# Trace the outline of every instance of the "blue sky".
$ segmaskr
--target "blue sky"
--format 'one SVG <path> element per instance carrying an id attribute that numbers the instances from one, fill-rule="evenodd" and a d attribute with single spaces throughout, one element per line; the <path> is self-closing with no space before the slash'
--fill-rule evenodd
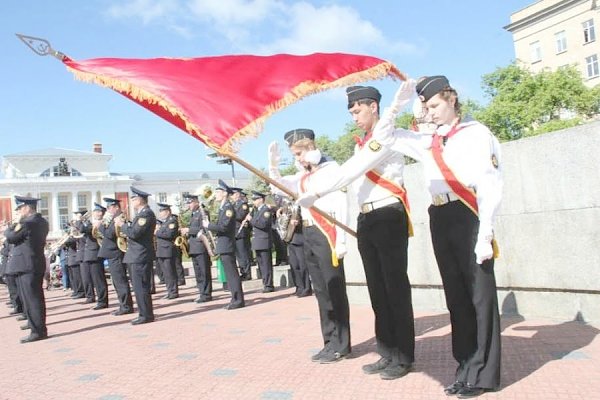
<path id="1" fill-rule="evenodd" d="M 114 155 L 109 168 L 114 172 L 196 171 L 228 169 L 205 157 L 209 151 L 202 144 L 139 106 L 110 90 L 78 81 L 54 58 L 36 56 L 15 37 L 15 32 L 48 39 L 55 48 L 75 59 L 106 57 L 136 58 L 171 57 L 194 57 L 233 54 L 255 54 L 341 52 L 371 55 L 391 61 L 411 77 L 445 73 L 462 97 L 486 102 L 480 86 L 481 76 L 514 61 L 512 35 L 503 29 L 510 21 L 510 14 L 536 2 L 532 0 L 483 1 L 479 0 L 377 1 L 182 0 L 61 0 L 57 1 L 3 0 L 0 4 L 0 48 L 2 52 L 0 80 L 0 155 L 53 147 L 91 151 L 93 142 L 102 142 L 105 153 Z M 349 121 L 343 88 L 305 98 L 270 118 L 258 138 L 243 142 L 239 155 L 257 167 L 266 167 L 266 147 L 272 140 L 281 140 L 284 132 L 296 128 L 313 128 L 318 135 L 339 136 Z M 389 103 L 397 85 L 393 80 L 370 82 L 383 93 L 382 105 Z"/>

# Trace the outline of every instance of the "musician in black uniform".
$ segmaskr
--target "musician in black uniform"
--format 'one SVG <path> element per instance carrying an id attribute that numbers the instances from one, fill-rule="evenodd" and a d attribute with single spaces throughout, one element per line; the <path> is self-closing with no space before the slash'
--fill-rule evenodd
<path id="1" fill-rule="evenodd" d="M 113 315 L 120 315 L 133 313 L 133 302 L 127 274 L 127 270 L 123 262 L 123 257 L 124 253 L 120 250 L 117 244 L 117 233 L 115 227 L 115 219 L 122 218 L 123 214 L 118 200 L 111 198 L 103 198 L 110 218 L 105 218 L 104 222 L 100 225 L 99 229 L 103 237 L 102 244 L 98 256 L 108 260 L 110 274 L 112 282 L 116 292 L 119 304 L 119 308 L 111 313 Z"/>
<path id="2" fill-rule="evenodd" d="M 175 252 L 175 265 L 178 284 L 178 286 L 185 286 L 186 284 L 185 275 L 185 271 L 182 262 L 182 252 L 180 248 L 176 246 L 174 250 Z"/>
<path id="3" fill-rule="evenodd" d="M 24 311 L 22 299 L 18 289 L 16 273 L 12 272 L 8 266 L 8 261 L 10 258 L 14 245 L 10 244 L 7 239 L 5 240 L 2 251 L 3 257 L 3 267 L 2 271 L 4 280 L 7 286 L 9 294 L 9 299 L 13 310 L 10 311 L 10 315 L 23 314 Z M 22 315 L 20 319 L 25 319 Z"/>
<path id="4" fill-rule="evenodd" d="M 312 295 L 312 288 L 304 253 L 304 237 L 302 227 L 302 219 L 300 207 L 296 205 L 290 205 L 290 207 L 296 207 L 297 211 L 293 213 L 290 219 L 289 224 L 295 227 L 292 236 L 287 245 L 289 263 L 294 279 L 294 283 L 296 287 L 296 296 L 301 297 L 306 297 Z"/>
<path id="5" fill-rule="evenodd" d="M 77 239 L 72 236 L 73 232 L 73 227 L 71 226 L 67 229 L 71 229 L 70 235 L 65 242 L 64 246 L 67 252 L 67 264 L 71 281 L 72 292 L 71 297 L 77 299 L 85 297 L 84 289 L 80 269 L 80 260 L 78 262 Z"/>
<path id="6" fill-rule="evenodd" d="M 161 203 L 157 203 L 159 210 L 159 217 L 162 222 L 155 227 L 155 234 L 157 243 L 156 250 L 156 255 L 159 267 L 162 271 L 166 287 L 167 294 L 162 298 L 169 299 L 174 299 L 179 298 L 177 276 L 175 265 L 176 247 L 174 243 L 176 237 L 179 236 L 179 224 L 176 216 L 171 213 L 171 209 L 169 204 Z"/>
<path id="7" fill-rule="evenodd" d="M 31 331 L 30 335 L 21 339 L 21 343 L 25 343 L 44 339 L 48 337 L 46 323 L 46 307 L 42 285 L 46 267 L 46 262 L 44 254 L 44 248 L 49 228 L 48 222 L 36 210 L 38 198 L 15 196 L 15 201 L 17 205 L 17 210 L 20 214 L 21 218 L 17 224 L 9 226 L 5 232 L 6 240 L 14 246 L 7 267 L 11 272 L 16 273 L 18 287 L 22 298 L 24 309 L 28 318 L 28 326 Z"/>
<path id="8" fill-rule="evenodd" d="M 196 283 L 199 293 L 198 297 L 193 301 L 197 303 L 207 302 L 212 300 L 212 277 L 210 253 L 212 251 L 207 232 L 203 225 L 203 220 L 208 218 L 205 213 L 200 204 L 197 195 L 187 194 L 185 196 L 187 206 L 191 212 L 190 223 L 189 227 L 184 228 L 180 228 L 181 235 L 188 235 L 189 252 L 193 265 Z"/>
<path id="9" fill-rule="evenodd" d="M 87 214 L 87 210 L 81 209 L 74 213 L 75 217 L 73 223 L 75 230 L 75 235 L 77 251 L 76 261 L 79 263 L 80 275 L 84 293 L 86 299 L 84 303 L 87 304 L 95 303 L 95 293 L 89 264 L 84 261 L 86 239 L 83 230 L 84 230 L 83 223 L 83 216 Z"/>
<path id="10" fill-rule="evenodd" d="M 97 297 L 97 304 L 92 310 L 98 310 L 108 308 L 108 289 L 104 267 L 104 260 L 98 257 L 100 246 L 97 237 L 103 218 L 106 208 L 95 202 L 91 220 L 83 221 L 81 232 L 85 235 L 85 246 L 83 264 L 88 268 Z"/>
<path id="11" fill-rule="evenodd" d="M 229 310 L 244 307 L 245 304 L 243 291 L 239 274 L 237 270 L 235 256 L 235 212 L 233 206 L 228 199 L 231 189 L 222 180 L 218 180 L 219 186 L 215 188 L 215 199 L 220 204 L 217 221 L 213 223 L 203 219 L 203 226 L 210 231 L 215 233 L 217 237 L 216 252 L 222 261 L 229 289 L 231 293 L 231 302 L 225 308 Z"/>
<path id="12" fill-rule="evenodd" d="M 241 280 L 251 280 L 251 267 L 248 244 L 247 237 L 250 235 L 246 218 L 249 212 L 248 202 L 242 194 L 242 189 L 235 187 L 230 188 L 233 192 L 231 196 L 231 200 L 233 204 L 236 217 L 236 257 L 240 272 Z"/>
<path id="13" fill-rule="evenodd" d="M 156 223 L 156 218 L 154 212 L 148 207 L 147 199 L 150 194 L 135 188 L 131 186 L 131 201 L 136 213 L 136 217 L 130 223 L 126 223 L 120 218 L 115 220 L 115 226 L 119 227 L 128 240 L 128 248 L 122 261 L 131 267 L 131 277 L 134 291 L 139 313 L 139 317 L 131 321 L 133 325 L 154 322 L 154 315 L 151 295 L 152 281 L 152 265 L 155 258 L 154 239 L 154 234 Z"/>
<path id="14" fill-rule="evenodd" d="M 271 210 L 265 203 L 265 194 L 252 190 L 252 197 L 254 209 L 253 214 L 247 216 L 246 219 L 252 227 L 252 248 L 255 252 L 263 283 L 263 293 L 274 292 L 273 279 L 273 267 L 271 249 L 273 244 L 272 237 L 272 223 L 273 219 L 271 214 Z"/>

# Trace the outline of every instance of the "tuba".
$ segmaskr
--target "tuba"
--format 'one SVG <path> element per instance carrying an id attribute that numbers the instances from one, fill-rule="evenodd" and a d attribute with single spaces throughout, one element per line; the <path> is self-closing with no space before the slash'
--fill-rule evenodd
<path id="1" fill-rule="evenodd" d="M 115 233 L 117 246 L 121 252 L 126 253 L 128 246 L 127 238 L 126 236 L 116 224 L 115 227 Z M 120 218 L 123 222 L 127 222 L 124 214 L 118 214 L 120 215 L 115 218 Z"/>
<path id="2" fill-rule="evenodd" d="M 279 234 L 281 238 L 284 242 L 289 243 L 292 239 L 296 228 L 296 224 L 290 222 L 294 220 L 298 221 L 299 206 L 295 205 L 291 199 L 287 198 L 283 198 L 281 208 L 277 211 L 276 225 L 276 229 Z"/>

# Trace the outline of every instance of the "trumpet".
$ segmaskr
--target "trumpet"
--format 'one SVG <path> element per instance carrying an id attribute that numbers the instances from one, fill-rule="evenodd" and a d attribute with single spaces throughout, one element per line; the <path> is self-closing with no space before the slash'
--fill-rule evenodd
<path id="1" fill-rule="evenodd" d="M 181 234 L 175 238 L 174 243 L 177 247 L 179 247 L 181 251 L 184 258 L 188 258 L 189 256 L 189 244 L 187 236 Z M 181 229 L 182 226 L 182 219 L 180 215 L 178 215 L 178 224 Z"/>
<path id="2" fill-rule="evenodd" d="M 126 253 L 128 246 L 127 237 L 115 223 L 115 233 L 117 240 L 117 246 L 121 252 Z M 124 214 L 121 214 L 118 216 L 114 218 L 118 218 L 124 222 L 127 222 Z"/>
<path id="3" fill-rule="evenodd" d="M 74 228 L 74 232 L 73 230 L 72 235 L 75 239 L 81 239 L 84 235 L 83 233 L 78 230 L 80 229 Z M 84 214 L 83 214 L 80 220 L 82 222 L 89 220 L 92 214 L 91 211 L 88 211 Z M 75 220 L 71 221 L 71 225 L 73 225 L 75 221 L 73 221 Z"/>

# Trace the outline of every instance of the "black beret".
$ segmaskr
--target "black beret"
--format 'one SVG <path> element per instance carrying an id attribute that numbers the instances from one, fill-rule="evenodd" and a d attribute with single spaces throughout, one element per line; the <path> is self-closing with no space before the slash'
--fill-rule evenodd
<path id="1" fill-rule="evenodd" d="M 416 87 L 416 91 L 421 101 L 426 102 L 434 96 L 446 88 L 450 86 L 448 79 L 442 75 L 426 77 L 417 83 Z"/>
<path id="2" fill-rule="evenodd" d="M 346 89 L 346 93 L 348 101 L 348 107 L 350 108 L 357 101 L 364 99 L 371 99 L 379 103 L 381 98 L 381 94 L 376 88 L 369 86 L 351 86 Z"/>
<path id="3" fill-rule="evenodd" d="M 315 136 L 314 132 L 310 129 L 294 129 L 284 134 L 284 139 L 289 146 L 293 145 L 293 144 L 302 139 L 306 139 L 314 140 Z"/>

